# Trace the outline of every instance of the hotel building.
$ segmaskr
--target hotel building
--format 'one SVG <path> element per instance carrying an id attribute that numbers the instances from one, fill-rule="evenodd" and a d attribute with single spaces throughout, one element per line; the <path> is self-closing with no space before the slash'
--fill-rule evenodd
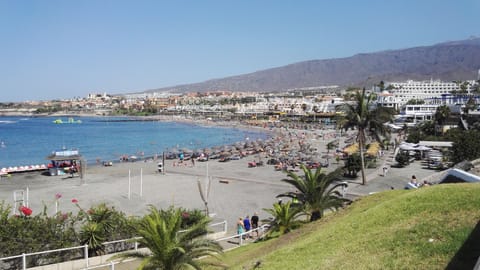
<path id="1" fill-rule="evenodd" d="M 390 107 L 402 112 L 405 117 L 413 120 L 413 122 L 432 119 L 438 106 L 443 105 L 448 105 L 452 112 L 459 111 L 461 107 L 468 101 L 471 96 L 470 94 L 476 82 L 472 80 L 458 83 L 454 82 L 430 81 L 414 81 L 410 80 L 406 82 L 396 82 L 388 83 L 390 91 L 383 91 L 377 95 L 377 106 Z M 406 104 L 411 100 L 423 100 L 424 104 Z M 478 102 L 480 97 L 474 96 Z M 465 93 L 463 95 L 458 93 Z"/>

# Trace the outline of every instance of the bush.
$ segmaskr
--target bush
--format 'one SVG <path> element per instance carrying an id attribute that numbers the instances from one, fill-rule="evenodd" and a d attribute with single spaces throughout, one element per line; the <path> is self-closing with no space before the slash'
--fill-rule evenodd
<path id="1" fill-rule="evenodd" d="M 376 160 L 369 160 L 371 161 L 367 161 L 366 166 L 366 168 L 377 168 L 377 164 Z"/>
<path id="2" fill-rule="evenodd" d="M 127 218 L 124 213 L 117 211 L 112 207 L 107 207 L 104 203 L 94 207 L 85 212 L 75 199 L 75 203 L 79 208 L 78 214 L 58 212 L 55 216 L 46 216 L 46 209 L 41 213 L 34 215 L 21 215 L 11 216 L 11 206 L 6 205 L 4 202 L 0 202 L 0 257 L 6 257 L 20 254 L 81 245 L 87 243 L 91 246 L 90 253 L 96 253 L 102 249 L 101 244 L 104 241 L 108 241 L 131 238 L 135 235 L 136 229 L 137 218 Z M 47 255 L 33 256 L 28 266 L 39 265 L 40 262 L 53 262 L 51 258 L 47 258 L 48 254 Z M 64 255 L 66 259 L 72 258 L 67 255 Z"/>
<path id="3" fill-rule="evenodd" d="M 400 167 L 403 167 L 409 164 L 409 156 L 408 152 L 399 152 L 395 158 L 395 159 L 398 163 Z"/>
<path id="4" fill-rule="evenodd" d="M 184 229 L 191 227 L 192 225 L 197 223 L 204 218 L 205 218 L 205 212 L 198 209 L 191 210 L 185 209 L 181 209 L 182 213 L 182 221 L 181 228 Z"/>
<path id="5" fill-rule="evenodd" d="M 357 173 L 361 170 L 361 159 L 359 154 L 355 154 L 348 156 L 345 162 L 345 164 L 344 168 L 346 172 L 345 173 L 346 176 L 353 177 L 357 177 Z"/>

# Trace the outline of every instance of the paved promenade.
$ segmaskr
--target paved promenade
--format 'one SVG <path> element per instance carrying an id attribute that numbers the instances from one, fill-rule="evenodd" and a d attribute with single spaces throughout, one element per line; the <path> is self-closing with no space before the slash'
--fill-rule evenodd
<path id="1" fill-rule="evenodd" d="M 367 185 L 361 185 L 361 179 L 360 175 L 355 181 L 349 181 L 349 187 L 347 193 L 352 195 L 363 196 L 367 195 L 373 192 L 379 192 L 394 189 L 404 189 L 404 188 L 410 180 L 412 175 L 415 175 L 420 182 L 425 178 L 438 173 L 438 171 L 425 168 L 422 163 L 422 161 L 417 160 L 402 168 L 391 167 L 391 165 L 395 163 L 393 160 L 393 151 L 387 151 L 378 163 L 378 167 L 374 169 L 367 169 L 366 175 L 367 181 Z M 386 176 L 383 176 L 383 164 L 387 164 L 388 168 Z M 439 179 L 431 179 L 435 181 Z"/>

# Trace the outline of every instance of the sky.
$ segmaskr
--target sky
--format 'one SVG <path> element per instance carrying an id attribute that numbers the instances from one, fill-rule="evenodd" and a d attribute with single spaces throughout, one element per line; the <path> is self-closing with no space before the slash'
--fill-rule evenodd
<path id="1" fill-rule="evenodd" d="M 472 36 L 480 36 L 479 0 L 314 0 L 310 1 L 264 0 L 203 0 L 153 1 L 97 0 L 67 1 L 39 0 L 0 0 L 0 102 L 10 102 L 84 97 L 89 93 L 121 94 L 233 76 L 308 60 L 349 57 L 355 54 L 430 45 L 447 41 L 467 39 Z"/>

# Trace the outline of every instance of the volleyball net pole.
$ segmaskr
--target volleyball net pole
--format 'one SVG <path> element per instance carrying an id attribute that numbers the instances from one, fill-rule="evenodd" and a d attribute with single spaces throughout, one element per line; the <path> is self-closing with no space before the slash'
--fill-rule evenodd
<path id="1" fill-rule="evenodd" d="M 128 200 L 131 200 L 132 188 L 132 179 L 131 170 L 129 170 L 128 179 L 128 192 L 127 194 Z M 141 168 L 140 173 L 140 188 L 139 186 L 140 192 L 140 197 L 143 197 L 143 168 Z"/>
<path id="2" fill-rule="evenodd" d="M 129 170 L 128 179 L 128 200 L 132 199 L 131 198 L 131 170 Z"/>
<path id="3" fill-rule="evenodd" d="M 143 197 L 143 168 L 141 168 L 140 173 L 140 197 Z"/>

